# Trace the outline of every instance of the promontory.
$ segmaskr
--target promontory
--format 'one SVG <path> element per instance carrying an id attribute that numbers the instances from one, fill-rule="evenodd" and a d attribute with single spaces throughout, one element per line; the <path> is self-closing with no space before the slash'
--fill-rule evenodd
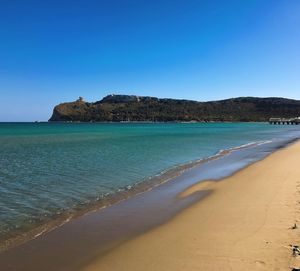
<path id="1" fill-rule="evenodd" d="M 73 102 L 62 103 L 58 105 L 53 109 L 53 113 L 49 121 L 69 121 L 92 122 L 111 122 L 134 121 L 166 122 L 173 121 L 195 121 L 199 122 L 220 121 L 267 121 L 270 117 L 290 118 L 300 116 L 300 101 L 291 99 L 279 98 L 273 98 L 241 97 L 215 101 L 201 102 L 189 100 L 183 100 L 140 96 L 128 95 L 108 95 L 101 100 L 93 103 L 87 102 L 81 97 L 77 100 Z"/>

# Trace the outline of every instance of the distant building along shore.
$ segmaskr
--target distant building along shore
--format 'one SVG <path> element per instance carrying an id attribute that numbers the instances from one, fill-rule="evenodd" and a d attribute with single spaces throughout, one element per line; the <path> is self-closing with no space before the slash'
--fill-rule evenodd
<path id="1" fill-rule="evenodd" d="M 300 117 L 296 117 L 298 118 L 288 118 L 290 119 L 284 118 L 270 118 L 269 121 L 270 124 L 275 124 L 273 125 L 279 124 L 286 125 L 284 124 L 289 125 L 296 125 L 300 124 Z"/>

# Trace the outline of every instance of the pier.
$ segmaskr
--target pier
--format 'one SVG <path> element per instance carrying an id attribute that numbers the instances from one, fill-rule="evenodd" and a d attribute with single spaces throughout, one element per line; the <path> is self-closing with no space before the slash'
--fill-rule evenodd
<path id="1" fill-rule="evenodd" d="M 296 125 L 300 124 L 300 117 L 296 117 L 298 118 L 271 118 L 269 119 L 269 123 L 275 125 Z"/>

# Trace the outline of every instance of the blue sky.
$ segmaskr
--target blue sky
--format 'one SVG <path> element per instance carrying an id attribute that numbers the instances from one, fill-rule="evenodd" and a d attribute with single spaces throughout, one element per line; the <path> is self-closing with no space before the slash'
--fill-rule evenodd
<path id="1" fill-rule="evenodd" d="M 95 101 L 110 93 L 130 94 L 190 99 L 205 101 L 241 96 L 278 96 L 300 99 L 300 0 L 252 0 L 166 1 L 162 0 L 142 1 L 106 1 L 74 0 L 46 1 L 9 0 L 0 2 L 0 121 L 23 121 L 46 120 L 50 117 L 54 105 L 61 102 L 75 100 L 79 95 L 90 101 Z"/>

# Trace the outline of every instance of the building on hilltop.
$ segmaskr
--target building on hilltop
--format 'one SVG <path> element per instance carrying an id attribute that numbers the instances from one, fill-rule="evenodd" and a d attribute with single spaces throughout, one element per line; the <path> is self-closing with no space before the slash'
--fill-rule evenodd
<path id="1" fill-rule="evenodd" d="M 79 97 L 76 101 L 79 102 L 84 102 L 84 98 L 80 96 Z"/>

